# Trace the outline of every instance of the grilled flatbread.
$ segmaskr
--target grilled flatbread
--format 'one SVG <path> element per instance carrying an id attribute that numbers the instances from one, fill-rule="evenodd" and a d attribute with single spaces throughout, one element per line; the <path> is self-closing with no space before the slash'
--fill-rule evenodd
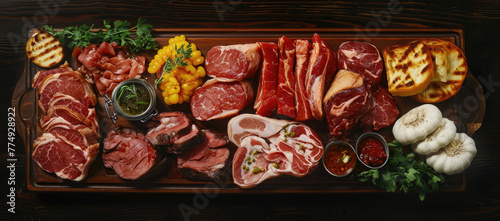
<path id="1" fill-rule="evenodd" d="M 426 46 L 421 41 L 414 41 L 410 43 L 388 47 L 383 50 L 383 55 L 385 63 L 388 82 L 388 89 L 391 94 L 397 96 L 409 96 L 417 94 L 425 90 L 433 78 L 434 68 L 431 55 Z"/>
<path id="2" fill-rule="evenodd" d="M 63 48 L 61 44 L 58 39 L 57 39 L 49 33 L 45 31 L 40 31 L 32 36 L 28 41 L 26 45 L 26 51 L 27 57 L 37 65 L 44 68 L 52 67 L 56 65 L 62 61 L 64 56 L 63 52 Z"/>
<path id="3" fill-rule="evenodd" d="M 466 59 L 462 51 L 456 46 L 450 42 L 438 39 L 427 39 L 421 41 L 433 51 L 445 51 L 446 56 L 443 62 L 447 65 L 443 65 L 438 61 L 436 61 L 435 65 L 440 66 L 434 71 L 438 71 L 440 76 L 442 72 L 446 72 L 444 82 L 443 79 L 431 82 L 429 86 L 422 92 L 412 97 L 416 100 L 425 103 L 437 103 L 445 100 L 456 94 L 460 89 L 466 77 L 468 70 Z"/>

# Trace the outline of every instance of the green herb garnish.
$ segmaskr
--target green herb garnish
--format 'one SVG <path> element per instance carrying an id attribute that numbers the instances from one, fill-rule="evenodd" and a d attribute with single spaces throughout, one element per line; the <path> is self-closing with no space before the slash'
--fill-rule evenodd
<path id="1" fill-rule="evenodd" d="M 61 31 L 54 30 L 52 26 L 45 25 L 44 29 L 57 38 L 63 44 L 70 48 L 79 47 L 85 47 L 91 43 L 114 42 L 122 46 L 126 45 L 130 50 L 133 53 L 143 50 L 157 49 L 158 44 L 151 34 L 152 25 L 145 23 L 145 19 L 139 18 L 137 22 L 137 25 L 130 28 L 131 23 L 127 21 L 119 20 L 114 21 L 112 25 L 109 20 L 104 20 L 103 23 L 107 31 L 100 30 L 96 31 L 92 31 L 93 25 L 90 26 L 86 25 L 66 27 Z"/>
<path id="2" fill-rule="evenodd" d="M 181 45 L 178 49 L 177 45 L 175 45 L 176 56 L 174 60 L 172 60 L 169 56 L 167 59 L 163 68 L 161 77 L 155 80 L 156 85 L 160 84 L 163 80 L 163 76 L 179 66 L 186 66 L 189 64 L 183 59 L 191 58 L 192 49 L 191 47 L 191 43 L 189 43 L 186 47 L 186 49 L 184 48 L 185 44 Z"/>
<path id="3" fill-rule="evenodd" d="M 407 193 L 410 191 L 419 193 L 419 197 L 422 202 L 425 198 L 426 194 L 435 191 L 439 188 L 440 184 L 444 184 L 446 180 L 444 176 L 436 171 L 425 163 L 414 159 L 414 153 L 404 154 L 402 144 L 401 144 L 395 140 L 387 145 L 394 147 L 394 156 L 390 157 L 387 166 L 378 170 L 371 170 L 362 172 L 358 176 L 360 181 L 365 182 L 371 180 L 372 183 L 382 189 L 384 189 L 389 192 L 394 192 L 397 190 Z"/>

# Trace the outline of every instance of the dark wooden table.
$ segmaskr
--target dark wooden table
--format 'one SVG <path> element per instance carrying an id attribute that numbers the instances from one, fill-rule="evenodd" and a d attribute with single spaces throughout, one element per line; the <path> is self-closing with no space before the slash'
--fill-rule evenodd
<path id="1" fill-rule="evenodd" d="M 388 217 L 392 219 L 419 220 L 423 219 L 442 220 L 498 219 L 500 215 L 500 117 L 498 113 L 500 106 L 500 1 L 459 1 L 436 3 L 432 1 L 289 1 L 261 1 L 225 0 L 203 1 L 175 0 L 126 1 L 119 3 L 113 1 L 74 1 L 70 0 L 24 1 L 5 0 L 0 3 L 0 79 L 2 83 L 0 103 L 2 112 L 0 127 L 1 140 L 3 147 L 1 153 L 1 220 L 179 220 L 187 217 L 193 220 L 270 220 L 369 219 Z M 26 189 L 25 152 L 19 137 L 15 140 L 17 161 L 15 174 L 16 190 L 15 215 L 8 212 L 7 161 L 7 110 L 11 105 L 12 92 L 24 66 L 24 45 L 27 39 L 27 29 L 47 24 L 57 27 L 85 24 L 101 24 L 102 19 L 123 19 L 134 21 L 139 17 L 145 17 L 154 27 L 166 28 L 341 28 L 357 30 L 361 34 L 368 35 L 375 34 L 378 28 L 456 28 L 464 30 L 466 54 L 470 70 L 483 86 L 487 107 L 483 125 L 473 136 L 479 152 L 466 173 L 466 190 L 461 192 L 441 192 L 428 195 L 426 200 L 421 203 L 416 194 L 389 193 L 303 194 L 216 194 L 211 198 L 201 197 L 197 194 L 57 193 L 35 193 Z"/>

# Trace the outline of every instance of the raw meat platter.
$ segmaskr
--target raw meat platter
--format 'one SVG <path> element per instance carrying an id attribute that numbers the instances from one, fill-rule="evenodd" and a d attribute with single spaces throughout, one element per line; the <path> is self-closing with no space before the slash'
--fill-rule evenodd
<path id="1" fill-rule="evenodd" d="M 256 186 L 248 189 L 243 189 L 234 183 L 231 169 L 237 146 L 230 142 L 226 146 L 229 151 L 229 156 L 225 168 L 214 181 L 195 181 L 183 178 L 179 172 L 173 157 L 168 156 L 160 164 L 167 168 L 152 178 L 131 181 L 122 179 L 112 170 L 103 165 L 103 157 L 100 152 L 90 168 L 86 178 L 78 182 L 64 180 L 42 170 L 31 157 L 35 141 L 42 133 L 39 121 L 42 113 L 37 104 L 39 96 L 31 86 L 35 75 L 41 68 L 26 59 L 25 70 L 16 86 L 13 98 L 13 107 L 16 107 L 17 129 L 26 147 L 27 176 L 28 189 L 35 191 L 96 192 L 191 192 L 204 189 L 217 189 L 221 192 L 230 193 L 273 193 L 306 192 L 310 193 L 341 192 L 375 192 L 382 191 L 369 182 L 360 182 L 355 174 L 368 169 L 358 162 L 353 173 L 345 177 L 332 177 L 320 163 L 314 171 L 305 177 L 283 176 L 267 180 Z M 160 46 L 168 45 L 168 39 L 183 34 L 190 42 L 195 44 L 202 55 L 206 56 L 209 50 L 215 46 L 241 44 L 257 42 L 277 42 L 282 35 L 292 39 L 311 39 L 315 33 L 319 34 L 326 43 L 335 51 L 341 43 L 348 41 L 364 41 L 375 45 L 379 50 L 392 45 L 407 43 L 417 39 L 434 38 L 452 42 L 465 52 L 463 34 L 461 30 L 449 29 L 404 29 L 382 30 L 376 35 L 370 37 L 358 35 L 354 30 L 346 29 L 285 29 L 275 30 L 257 29 L 241 29 L 237 30 L 217 29 L 198 30 L 184 29 L 154 29 L 153 35 Z M 457 131 L 471 135 L 480 127 L 484 116 L 485 104 L 481 86 L 470 72 L 466 78 L 459 93 L 447 100 L 435 105 L 450 119 L 456 122 Z M 205 121 L 194 120 L 189 103 L 166 105 L 160 91 L 156 90 L 157 98 L 156 109 L 159 113 L 176 111 L 182 112 L 202 129 L 209 129 L 215 133 L 226 134 L 230 118 Z M 106 112 L 106 98 L 97 94 L 96 114 L 101 132 L 105 134 L 116 126 Z M 324 147 L 333 139 L 329 132 L 328 124 L 325 119 L 319 120 L 311 119 L 303 123 L 318 134 Z M 465 191 L 464 173 L 447 176 L 447 187 L 439 189 L 443 191 Z M 404 114 L 421 103 L 409 97 L 395 97 L 394 98 L 400 113 Z M 145 130 L 144 122 L 131 121 L 118 117 L 115 124 L 122 127 L 129 127 Z M 464 114 L 456 109 L 462 105 L 465 99 L 477 101 L 477 108 Z M 354 145 L 357 139 L 362 133 L 361 129 L 354 129 L 345 141 Z M 394 140 L 391 126 L 378 131 L 388 142 Z M 255 113 L 253 101 L 238 114 Z M 157 76 L 146 73 L 142 77 L 153 85 Z M 71 52 L 64 52 L 71 68 L 75 66 L 75 59 L 70 57 Z M 140 54 L 145 56 L 148 63 L 156 53 L 154 50 Z M 255 79 L 251 83 L 255 89 L 258 83 Z M 273 113 L 270 118 L 283 118 Z"/>

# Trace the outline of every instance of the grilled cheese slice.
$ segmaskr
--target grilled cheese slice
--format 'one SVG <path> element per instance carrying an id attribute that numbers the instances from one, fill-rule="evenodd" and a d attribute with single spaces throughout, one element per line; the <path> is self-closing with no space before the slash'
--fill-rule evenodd
<path id="1" fill-rule="evenodd" d="M 426 46 L 421 41 L 414 41 L 406 44 L 398 45 L 385 48 L 383 52 L 387 76 L 389 92 L 395 96 L 409 96 L 417 94 L 425 90 L 433 78 L 434 68 L 431 55 Z"/>
<path id="2" fill-rule="evenodd" d="M 40 31 L 32 36 L 28 41 L 26 45 L 26 51 L 27 57 L 37 65 L 45 68 L 52 67 L 56 65 L 62 61 L 64 56 L 63 52 L 63 48 L 61 44 L 58 39 L 57 39 L 49 33 L 45 31 Z"/>

